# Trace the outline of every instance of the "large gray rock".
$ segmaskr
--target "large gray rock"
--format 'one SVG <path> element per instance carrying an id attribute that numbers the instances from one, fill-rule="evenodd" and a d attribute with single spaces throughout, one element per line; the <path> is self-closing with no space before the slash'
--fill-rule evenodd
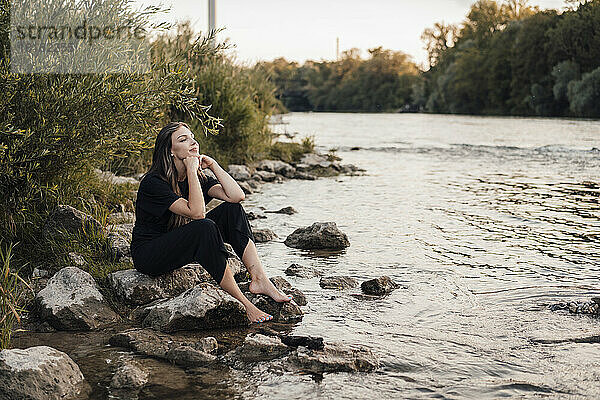
<path id="1" fill-rule="evenodd" d="M 112 273 L 108 276 L 108 282 L 121 302 L 134 306 L 146 304 L 159 299 L 169 298 L 177 296 L 200 283 L 215 283 L 209 273 L 199 264 L 189 264 L 157 277 L 152 277 L 133 269 L 123 270 Z M 247 270 L 234 252 L 230 245 L 226 244 L 229 253 L 228 264 L 237 281 L 246 281 Z"/>
<path id="2" fill-rule="evenodd" d="M 43 235 L 44 239 L 49 240 L 61 235 L 63 232 L 74 235 L 84 232 L 103 232 L 102 224 L 94 218 L 68 205 L 59 205 L 49 216 L 46 221 L 43 228 Z"/>
<path id="3" fill-rule="evenodd" d="M 217 340 L 213 337 L 206 337 L 199 340 L 188 341 L 176 339 L 172 336 L 149 329 L 145 329 L 133 328 L 113 335 L 109 340 L 109 344 L 113 346 L 127 348 L 139 354 L 172 361 L 176 364 L 186 366 L 203 366 L 213 363 L 216 359 L 215 353 L 218 347 Z"/>
<path id="4" fill-rule="evenodd" d="M 379 367 L 379 361 L 373 354 L 370 349 L 363 346 L 352 346 L 334 343 L 327 343 L 322 350 L 312 350 L 302 346 L 298 347 L 296 351 L 290 354 L 289 360 L 294 367 L 304 372 L 319 374 L 327 372 L 356 372 L 373 371 Z"/>
<path id="5" fill-rule="evenodd" d="M 244 165 L 238 165 L 230 164 L 228 167 L 228 173 L 237 181 L 246 181 L 250 179 L 251 175 L 250 171 L 248 167 Z"/>
<path id="6" fill-rule="evenodd" d="M 226 354 L 224 358 L 227 362 L 236 364 L 236 360 L 243 363 L 263 361 L 266 361 L 281 357 L 285 355 L 290 351 L 289 347 L 282 343 L 281 339 L 275 336 L 267 336 L 257 333 L 246 336 L 242 345 Z"/>
<path id="7" fill-rule="evenodd" d="M 361 284 L 362 291 L 366 294 L 379 296 L 389 294 L 400 286 L 394 282 L 387 276 L 383 276 L 378 278 L 366 281 Z"/>
<path id="8" fill-rule="evenodd" d="M 340 289 L 340 290 L 357 287 L 359 282 L 355 279 L 347 276 L 328 276 L 321 278 L 319 283 L 322 288 L 327 289 Z"/>
<path id="9" fill-rule="evenodd" d="M 346 234 L 339 230 L 335 222 L 314 222 L 311 226 L 297 229 L 286 238 L 284 243 L 289 247 L 304 249 L 322 249 L 339 250 L 351 246 Z"/>
<path id="10" fill-rule="evenodd" d="M 181 330 L 196 330 L 245 326 L 249 324 L 245 309 L 241 303 L 215 285 L 202 283 L 171 299 L 149 306 L 144 309 L 145 316 L 141 325 L 160 331 L 169 332 Z"/>
<path id="11" fill-rule="evenodd" d="M 90 274 L 76 267 L 65 267 L 56 273 L 48 282 L 45 288 L 36 295 L 35 300 L 41 319 L 47 321 L 55 328 L 59 330 L 89 330 L 101 328 L 118 320 L 118 315 L 107 305 L 94 280 Z"/>
<path id="12" fill-rule="evenodd" d="M 36 346 L 25 349 L 5 349 L 0 352 L 0 398 L 4 400 L 53 400 L 74 398 L 82 392 L 84 378 L 78 366 L 67 354 L 47 346 Z"/>

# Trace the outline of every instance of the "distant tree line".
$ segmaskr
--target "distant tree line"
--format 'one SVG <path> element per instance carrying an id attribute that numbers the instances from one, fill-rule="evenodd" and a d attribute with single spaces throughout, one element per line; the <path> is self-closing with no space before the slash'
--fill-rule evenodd
<path id="1" fill-rule="evenodd" d="M 457 25 L 438 23 L 424 31 L 422 36 L 428 55 L 429 69 L 421 72 L 406 54 L 378 48 L 369 50 L 370 56 L 367 60 L 360 59 L 357 48 L 345 52 L 340 60 L 333 62 L 320 62 L 308 61 L 302 65 L 281 59 L 258 64 L 257 68 L 266 68 L 278 89 L 276 95 L 290 111 L 366 111 L 373 112 L 402 110 L 465 114 L 600 117 L 600 0 L 567 0 L 568 9 L 561 13 L 555 10 L 541 10 L 528 4 L 528 0 L 478 0 L 471 7 L 464 21 Z"/>
<path id="2" fill-rule="evenodd" d="M 416 64 L 412 62 L 410 56 L 402 52 L 387 50 L 377 47 L 369 50 L 369 58 L 365 60 L 361 58 L 359 49 L 353 49 L 343 52 L 339 60 L 334 62 L 324 61 L 320 62 L 308 61 L 302 65 L 279 58 L 271 62 L 261 62 L 256 67 L 267 71 L 278 88 L 276 93 L 279 99 L 290 111 L 358 111 L 371 112 L 394 111 L 411 102 L 413 84 L 418 82 L 420 72 Z"/>

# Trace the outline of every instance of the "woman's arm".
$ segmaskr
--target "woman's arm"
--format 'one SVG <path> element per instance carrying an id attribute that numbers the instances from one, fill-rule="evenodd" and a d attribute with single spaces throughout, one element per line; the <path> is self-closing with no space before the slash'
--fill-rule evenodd
<path id="1" fill-rule="evenodd" d="M 188 187 L 189 191 L 188 200 L 181 198 L 175 201 L 169 208 L 171 212 L 194 219 L 201 219 L 205 218 L 206 210 L 202 191 L 197 172 L 199 165 L 199 161 L 197 157 L 188 157 L 183 160 L 186 167 L 186 171 L 188 182 Z"/>
<path id="2" fill-rule="evenodd" d="M 225 201 L 237 203 L 245 199 L 245 195 L 242 189 L 232 177 L 219 165 L 215 162 L 213 167 L 211 169 L 220 183 L 210 188 L 208 194 L 212 197 L 220 198 Z"/>

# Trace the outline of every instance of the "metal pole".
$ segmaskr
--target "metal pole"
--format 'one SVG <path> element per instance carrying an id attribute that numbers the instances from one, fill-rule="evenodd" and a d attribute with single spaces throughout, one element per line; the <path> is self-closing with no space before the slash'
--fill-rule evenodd
<path id="1" fill-rule="evenodd" d="M 214 29 L 215 31 L 216 21 L 216 0 L 208 0 L 208 25 L 209 35 Z M 214 48 L 215 41 L 214 38 L 211 42 Z"/>

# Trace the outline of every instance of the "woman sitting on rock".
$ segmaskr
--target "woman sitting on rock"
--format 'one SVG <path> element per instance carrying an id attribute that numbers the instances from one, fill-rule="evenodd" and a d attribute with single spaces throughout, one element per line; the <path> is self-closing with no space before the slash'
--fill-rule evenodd
<path id="1" fill-rule="evenodd" d="M 223 241 L 230 243 L 250 273 L 252 280 L 249 286 L 250 292 L 268 295 L 278 302 L 288 302 L 292 298 L 279 292 L 266 275 L 259 260 L 251 228 L 243 208 L 240 203 L 245 197 L 244 192 L 230 175 L 211 157 L 199 154 L 199 146 L 187 124 L 180 122 L 171 122 L 162 129 L 156 139 L 151 168 L 143 176 L 139 186 L 135 208 L 136 216 L 131 245 L 131 252 L 134 265 L 138 271 L 151 276 L 158 276 L 190 263 L 200 263 L 221 287 L 244 305 L 248 318 L 253 322 L 262 322 L 274 318 L 253 305 L 240 290 L 227 263 L 228 254 Z M 207 213 L 205 206 L 214 197 L 225 201 Z M 217 179 L 205 175 L 199 168 L 211 168 Z"/>

